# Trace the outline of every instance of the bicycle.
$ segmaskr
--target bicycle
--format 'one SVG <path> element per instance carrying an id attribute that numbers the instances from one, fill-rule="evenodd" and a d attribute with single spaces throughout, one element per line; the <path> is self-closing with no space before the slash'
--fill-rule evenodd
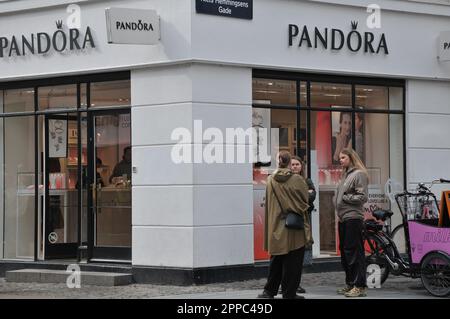
<path id="1" fill-rule="evenodd" d="M 437 227 L 437 221 L 435 217 L 440 215 L 436 197 L 425 184 L 420 183 L 415 192 L 405 191 L 394 196 L 402 215 L 402 225 L 406 241 L 407 254 L 402 256 L 399 251 L 393 239 L 378 221 L 386 222 L 394 213 L 388 210 L 377 210 L 372 213 L 375 219 L 365 221 L 364 237 L 366 244 L 366 265 L 375 264 L 381 268 L 380 281 L 382 285 L 390 274 L 416 278 L 420 277 L 424 286 L 432 295 L 441 297 L 450 295 L 450 245 L 444 240 L 436 242 L 435 238 L 450 238 L 444 236 L 450 236 L 450 224 L 445 227 Z M 436 183 L 450 183 L 449 180 L 441 179 L 432 182 L 431 186 Z M 431 246 L 429 239 L 433 241 Z"/>

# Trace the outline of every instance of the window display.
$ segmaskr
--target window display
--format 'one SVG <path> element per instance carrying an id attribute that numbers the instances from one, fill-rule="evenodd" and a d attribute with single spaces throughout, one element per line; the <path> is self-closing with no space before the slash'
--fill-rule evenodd
<path id="1" fill-rule="evenodd" d="M 80 77 L 74 78 L 71 85 L 51 85 L 57 81 L 38 80 L 32 88 L 0 90 L 0 109 L 9 116 L 0 118 L 0 129 L 3 133 L 0 140 L 0 186 L 2 214 L 0 232 L 4 244 L 0 246 L 0 259 L 31 259 L 76 258 L 78 246 L 87 244 L 108 246 L 106 253 L 114 259 L 116 253 L 131 256 L 131 163 L 127 169 L 128 175 L 123 172 L 114 185 L 110 185 L 109 178 L 113 173 L 112 169 L 120 160 L 125 148 L 131 144 L 131 112 L 123 107 L 131 105 L 130 76 L 125 73 L 112 77 L 111 81 L 105 81 L 105 76 L 87 76 L 83 83 L 78 83 Z M 94 227 L 89 228 L 88 219 L 95 207 Z M 100 116 L 90 116 L 90 107 L 102 106 L 102 110 L 94 110 Z M 90 119 L 97 131 L 87 130 Z M 88 142 L 95 139 L 97 146 L 95 150 Z M 94 154 L 95 161 L 88 161 L 88 154 Z M 122 106 L 120 110 L 114 108 L 110 106 Z"/>
<path id="2" fill-rule="evenodd" d="M 296 84 L 300 89 L 297 109 L 290 111 L 274 105 L 263 110 L 270 115 L 271 127 L 278 129 L 277 133 L 271 132 L 271 163 L 266 167 L 255 166 L 254 175 L 255 246 L 260 244 L 255 241 L 261 236 L 255 232 L 261 231 L 263 223 L 259 215 L 264 204 L 264 200 L 261 192 L 265 189 L 265 179 L 276 167 L 274 154 L 280 150 L 286 150 L 312 162 L 306 162 L 309 175 L 316 185 L 317 195 L 314 205 L 318 214 L 312 214 L 312 225 L 315 242 L 313 249 L 313 257 L 326 256 L 335 256 L 340 253 L 337 248 L 337 222 L 333 198 L 342 173 L 339 158 L 340 150 L 353 147 L 367 168 L 369 176 L 369 199 L 365 207 L 366 216 L 378 208 L 390 208 L 390 201 L 384 193 L 385 184 L 391 177 L 403 184 L 403 129 L 404 115 L 398 111 L 403 111 L 403 88 L 390 85 L 382 86 L 378 84 L 376 86 L 326 82 L 309 82 L 309 91 L 308 82 L 300 81 Z M 261 100 L 261 85 L 254 86 L 254 110 L 260 110 L 256 107 Z M 276 83 L 272 80 L 261 79 L 254 79 L 254 83 Z M 255 255 L 260 259 L 264 258 L 264 254 L 255 250 Z M 277 100 L 283 100 L 281 91 L 277 91 Z M 396 114 L 390 114 L 391 110 L 395 110 Z M 375 108 L 377 113 L 370 113 Z M 294 93 L 290 89 L 289 96 Z"/>

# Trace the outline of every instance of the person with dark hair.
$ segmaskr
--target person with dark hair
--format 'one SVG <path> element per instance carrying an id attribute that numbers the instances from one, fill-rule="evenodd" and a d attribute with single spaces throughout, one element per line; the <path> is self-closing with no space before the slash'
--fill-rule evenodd
<path id="1" fill-rule="evenodd" d="M 341 263 L 345 272 L 346 287 L 337 290 L 337 294 L 343 294 L 347 297 L 362 297 L 366 296 L 366 268 L 363 233 L 364 211 L 363 205 L 368 201 L 368 174 L 364 165 L 356 152 L 350 148 L 345 148 L 339 153 L 340 160 L 343 170 L 340 183 L 337 188 L 335 199 L 335 205 L 338 219 L 339 245 L 341 256 Z"/>
<path id="2" fill-rule="evenodd" d="M 131 163 L 132 157 L 131 150 L 131 146 L 124 147 L 122 160 L 118 163 L 116 165 L 114 168 L 113 172 L 109 179 L 110 184 L 111 183 L 113 182 L 113 178 L 117 177 L 121 177 L 126 174 L 128 180 L 131 180 Z"/>
<path id="3" fill-rule="evenodd" d="M 298 174 L 304 178 L 308 186 L 308 203 L 309 207 L 307 217 L 310 225 L 311 225 L 311 214 L 314 208 L 314 201 L 316 197 L 316 192 L 315 187 L 311 179 L 306 177 L 305 168 L 304 163 L 300 157 L 296 156 L 292 156 L 290 166 L 291 170 L 294 174 Z M 305 254 L 307 253 L 311 255 L 311 245 L 313 244 L 312 237 L 312 231 L 310 227 L 304 231 L 310 231 L 309 237 L 312 239 L 306 245 L 306 250 Z M 301 287 L 300 282 L 301 284 L 301 278 L 303 266 L 304 261 L 302 260 L 300 264 L 300 278 L 299 285 L 297 289 L 297 293 L 306 293 L 305 289 Z"/>
<path id="4" fill-rule="evenodd" d="M 268 298 L 272 299 L 278 292 L 281 283 L 282 295 L 284 299 L 303 299 L 304 297 L 296 294 L 296 290 L 299 284 L 300 274 L 299 264 L 303 259 L 304 249 L 307 242 L 304 229 L 294 229 L 285 227 L 285 221 L 287 212 L 293 212 L 302 215 L 306 224 L 307 222 L 306 216 L 308 208 L 308 187 L 303 177 L 297 174 L 292 173 L 289 167 L 291 156 L 289 152 L 283 151 L 278 154 L 278 169 L 267 180 L 265 211 L 265 228 L 264 249 L 269 252 L 270 256 L 269 273 L 267 281 L 262 294 L 258 295 L 258 298 Z"/>
<path id="5" fill-rule="evenodd" d="M 98 172 L 98 168 L 100 168 L 103 164 L 102 160 L 98 157 L 96 157 L 96 184 L 101 186 L 104 187 L 105 185 L 102 178 L 100 173 Z"/>
<path id="6" fill-rule="evenodd" d="M 102 158 L 96 157 L 96 183 L 97 187 L 99 185 L 102 187 L 106 186 L 100 174 L 97 169 L 103 165 L 103 163 L 101 159 Z M 87 166 L 83 166 L 82 169 L 82 182 L 83 180 L 82 187 L 85 188 L 86 188 L 87 184 L 87 174 L 88 168 Z M 75 186 L 75 189 L 78 189 L 79 185 L 78 180 Z"/>

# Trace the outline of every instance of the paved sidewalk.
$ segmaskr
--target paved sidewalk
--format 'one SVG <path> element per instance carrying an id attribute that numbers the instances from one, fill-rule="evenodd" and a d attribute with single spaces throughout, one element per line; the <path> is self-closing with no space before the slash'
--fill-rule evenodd
<path id="1" fill-rule="evenodd" d="M 84 285 L 81 277 L 81 288 L 70 289 L 64 284 L 10 283 L 0 278 L 0 298 L 5 299 L 29 298 L 36 299 L 65 299 L 69 298 L 80 299 L 109 299 L 113 298 L 122 299 L 130 298 L 135 299 L 215 299 L 254 299 L 262 290 L 265 283 L 265 279 L 228 283 L 222 283 L 193 286 L 180 286 L 135 284 L 126 286 L 106 287 Z M 425 299 L 434 298 L 422 286 L 420 279 L 414 279 L 390 276 L 381 289 L 369 289 L 367 298 L 389 298 Z M 346 298 L 335 294 L 336 288 L 342 286 L 344 276 L 342 272 L 331 272 L 327 273 L 320 273 L 304 274 L 302 285 L 307 291 L 306 298 L 313 299 L 325 299 Z"/>

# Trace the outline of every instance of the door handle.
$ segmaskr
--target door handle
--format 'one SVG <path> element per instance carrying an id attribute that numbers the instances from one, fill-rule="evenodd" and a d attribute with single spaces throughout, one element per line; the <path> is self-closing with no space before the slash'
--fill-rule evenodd
<path id="1" fill-rule="evenodd" d="M 93 183 L 91 184 L 92 198 L 94 206 L 98 206 L 95 204 L 97 204 L 96 202 L 97 196 L 97 192 L 96 185 Z"/>

